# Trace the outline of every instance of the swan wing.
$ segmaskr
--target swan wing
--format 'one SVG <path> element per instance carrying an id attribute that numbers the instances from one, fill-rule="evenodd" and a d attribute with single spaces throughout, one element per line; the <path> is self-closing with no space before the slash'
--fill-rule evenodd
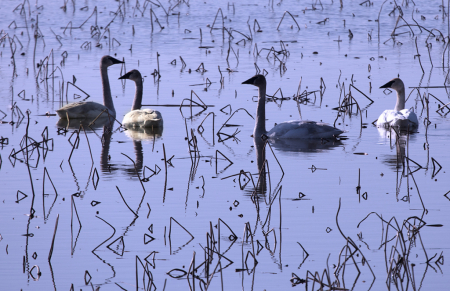
<path id="1" fill-rule="evenodd" d="M 139 128 L 137 127 L 146 128 L 154 128 L 163 126 L 163 121 L 162 116 L 160 112 L 152 109 L 142 109 L 138 110 L 133 110 L 129 112 L 125 115 L 122 123 L 124 127 L 129 128 Z"/>
<path id="2" fill-rule="evenodd" d="M 399 112 L 405 117 L 405 119 L 409 120 L 412 124 L 417 125 L 418 125 L 418 119 L 416 114 L 415 113 L 413 108 L 409 108 L 411 109 L 404 109 Z"/>
<path id="3" fill-rule="evenodd" d="M 344 132 L 340 130 L 329 125 L 325 123 L 321 123 L 313 121 L 296 121 L 289 121 L 281 123 L 277 125 L 268 132 L 267 135 L 269 138 L 278 139 L 282 138 L 285 139 L 310 139 L 329 138 L 333 138 Z"/>
<path id="4" fill-rule="evenodd" d="M 418 120 L 416 114 L 415 114 L 413 109 L 409 109 L 403 109 L 399 111 L 391 110 L 385 110 L 380 116 L 377 121 L 377 126 L 385 127 L 394 126 L 406 126 L 410 125 L 417 126 L 418 124 Z"/>
<path id="5" fill-rule="evenodd" d="M 69 119 L 78 119 L 85 118 L 87 119 L 96 117 L 104 110 L 108 108 L 103 105 L 95 102 L 85 102 L 77 102 L 66 105 L 57 110 L 56 111 L 61 119 L 67 119 L 67 116 L 69 116 Z M 110 114 L 114 114 L 111 111 Z M 103 114 L 107 114 L 106 112 Z"/>

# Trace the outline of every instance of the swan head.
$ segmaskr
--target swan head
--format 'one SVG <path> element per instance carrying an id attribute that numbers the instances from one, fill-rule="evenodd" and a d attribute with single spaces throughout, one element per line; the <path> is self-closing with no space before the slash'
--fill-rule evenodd
<path id="1" fill-rule="evenodd" d="M 101 58 L 100 65 L 103 67 L 108 67 L 113 65 L 116 64 L 124 63 L 124 62 L 114 58 L 108 55 L 106 55 Z"/>
<path id="2" fill-rule="evenodd" d="M 244 84 L 248 84 L 253 85 L 259 87 L 266 85 L 266 80 L 264 76 L 265 75 L 258 74 L 247 80 L 241 83 Z"/>
<path id="3" fill-rule="evenodd" d="M 142 76 L 140 72 L 138 70 L 134 69 L 128 72 L 124 75 L 118 78 L 121 79 L 129 79 L 135 82 L 137 82 L 142 80 Z"/>
<path id="4" fill-rule="evenodd" d="M 399 78 L 395 78 L 393 79 L 382 86 L 379 88 L 389 88 L 393 89 L 398 92 L 404 91 L 404 85 L 403 81 Z"/>

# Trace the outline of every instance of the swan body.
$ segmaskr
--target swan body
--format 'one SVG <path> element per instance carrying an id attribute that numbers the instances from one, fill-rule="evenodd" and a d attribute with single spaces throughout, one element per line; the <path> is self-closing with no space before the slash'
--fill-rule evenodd
<path id="1" fill-rule="evenodd" d="M 255 76 L 243 82 L 242 84 L 250 84 L 259 88 L 259 94 L 256 118 L 254 132 L 254 137 L 259 137 L 264 134 L 273 139 L 309 139 L 334 138 L 343 132 L 343 131 L 329 125 L 313 121 L 303 121 L 297 120 L 289 121 L 278 124 L 273 128 L 267 132 L 265 128 L 265 106 L 266 84 L 266 78 L 262 75 L 255 75 Z"/>
<path id="2" fill-rule="evenodd" d="M 310 121 L 293 120 L 278 124 L 268 132 L 266 134 L 269 138 L 278 139 L 296 139 L 300 138 L 305 139 L 312 139 L 329 138 L 334 137 L 342 133 L 342 131 L 333 127 L 332 127 L 325 123 Z"/>
<path id="3" fill-rule="evenodd" d="M 133 110 L 127 113 L 124 117 L 122 123 L 125 128 L 158 128 L 163 126 L 163 121 L 162 116 L 160 112 L 152 109 L 142 109 L 138 110 Z"/>
<path id="4" fill-rule="evenodd" d="M 83 101 L 79 102 L 71 103 L 62 107 L 56 111 L 61 119 L 67 119 L 68 114 L 69 119 L 92 119 L 98 116 L 104 109 L 108 109 L 111 115 L 111 111 L 105 106 L 101 104 L 94 102 L 84 102 Z"/>
<path id="5" fill-rule="evenodd" d="M 394 110 L 385 110 L 379 117 L 377 121 L 377 127 L 390 127 L 395 126 L 405 128 L 409 126 L 414 127 L 418 127 L 418 119 L 413 109 L 414 108 L 405 109 L 405 89 L 404 84 L 401 79 L 395 78 L 379 88 L 391 88 L 395 90 L 397 94 L 397 101 Z"/>
<path id="6" fill-rule="evenodd" d="M 382 127 L 396 126 L 405 127 L 409 125 L 416 126 L 418 125 L 418 121 L 417 117 L 412 108 L 410 109 L 403 109 L 399 111 L 393 110 L 385 110 L 380 116 L 377 121 L 377 126 Z"/>
<path id="7" fill-rule="evenodd" d="M 142 105 L 143 86 L 142 81 L 142 76 L 138 70 L 132 70 L 127 73 L 118 79 L 129 79 L 135 82 L 136 87 L 136 91 L 135 96 L 132 107 L 130 112 L 125 115 L 122 122 L 123 127 L 132 129 L 133 128 L 158 128 L 163 127 L 163 121 L 162 116 L 160 112 L 152 109 L 140 109 Z"/>
<path id="8" fill-rule="evenodd" d="M 114 107 L 109 82 L 107 71 L 108 67 L 115 64 L 123 63 L 123 62 L 112 57 L 107 55 L 103 56 L 100 62 L 100 70 L 102 79 L 103 95 L 103 105 L 95 102 L 77 102 L 66 105 L 57 110 L 56 111 L 61 119 L 92 119 L 96 117 L 103 111 L 107 109 L 110 116 L 115 117 L 116 113 Z"/>

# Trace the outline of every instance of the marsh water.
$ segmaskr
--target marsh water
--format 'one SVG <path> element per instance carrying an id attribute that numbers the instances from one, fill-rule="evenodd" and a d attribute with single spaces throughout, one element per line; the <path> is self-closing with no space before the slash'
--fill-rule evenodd
<path id="1" fill-rule="evenodd" d="M 0 7 L 0 116 L 0 253 L 2 290 L 266 290 L 341 288 L 349 290 L 444 290 L 450 283 L 448 261 L 443 260 L 450 249 L 450 184 L 449 179 L 450 109 L 442 108 L 449 101 L 449 31 L 448 8 L 439 1 L 204 1 L 18 1 L 2 0 Z M 134 82 L 117 79 L 131 69 L 138 69 L 144 77 L 144 107 L 160 110 L 164 120 L 164 130 L 124 130 L 117 121 L 111 128 L 98 121 L 95 125 L 59 122 L 56 110 L 67 103 L 84 100 L 102 103 L 99 61 L 108 54 L 126 63 L 109 67 L 108 74 L 118 122 L 130 110 L 135 91 Z M 266 127 L 292 119 L 323 121 L 346 131 L 338 141 L 261 141 L 252 137 L 258 92 L 256 87 L 240 84 L 257 73 L 266 74 L 267 84 Z M 378 128 L 372 124 L 385 109 L 394 109 L 396 92 L 377 88 L 399 75 L 406 85 L 407 108 L 413 107 L 420 121 L 417 132 L 396 132 Z"/>

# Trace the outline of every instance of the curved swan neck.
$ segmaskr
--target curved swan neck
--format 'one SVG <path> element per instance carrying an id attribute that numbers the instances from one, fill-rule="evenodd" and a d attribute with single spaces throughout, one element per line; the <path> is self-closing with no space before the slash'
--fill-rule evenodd
<path id="1" fill-rule="evenodd" d="M 266 86 L 265 84 L 258 87 L 259 89 L 259 95 L 257 109 L 255 125 L 254 132 L 254 138 L 258 138 L 263 134 L 267 133 L 265 126 L 265 100 L 266 90 Z"/>
<path id="2" fill-rule="evenodd" d="M 103 101 L 104 105 L 108 108 L 110 112 L 109 113 L 115 116 L 115 110 L 112 98 L 111 93 L 108 75 L 106 66 L 101 65 L 100 67 L 102 83 L 103 91 Z"/>
<path id="3" fill-rule="evenodd" d="M 405 92 L 404 88 L 403 88 L 398 91 L 397 92 L 397 100 L 395 108 L 395 111 L 399 111 L 405 108 Z"/>
<path id="4" fill-rule="evenodd" d="M 135 83 L 136 88 L 134 101 L 133 102 L 131 110 L 137 110 L 141 109 L 142 104 L 143 88 L 142 80 L 136 80 Z"/>

